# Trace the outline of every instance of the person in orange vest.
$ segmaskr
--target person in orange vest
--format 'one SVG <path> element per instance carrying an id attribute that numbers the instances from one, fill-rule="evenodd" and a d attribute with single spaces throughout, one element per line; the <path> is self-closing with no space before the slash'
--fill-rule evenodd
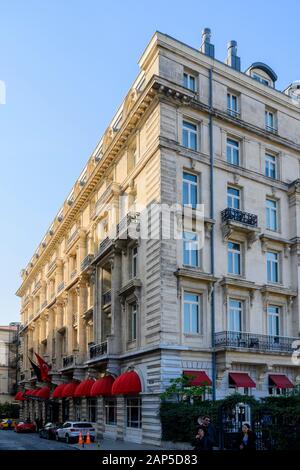
<path id="1" fill-rule="evenodd" d="M 90 444 L 91 443 L 90 436 L 89 432 L 88 431 L 86 438 L 86 444 Z"/>

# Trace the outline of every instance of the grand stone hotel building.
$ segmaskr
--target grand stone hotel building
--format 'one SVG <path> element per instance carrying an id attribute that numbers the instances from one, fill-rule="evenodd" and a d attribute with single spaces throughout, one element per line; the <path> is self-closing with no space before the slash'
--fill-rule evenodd
<path id="1" fill-rule="evenodd" d="M 299 82 L 294 82 L 282 92 L 276 89 L 276 73 L 267 65 L 258 61 L 242 72 L 235 41 L 229 43 L 225 64 L 215 58 L 209 30 L 204 29 L 199 51 L 159 31 L 155 33 L 139 61 L 140 73 L 52 223 L 22 275 L 22 283 L 16 294 L 22 298 L 21 311 L 23 358 L 19 387 L 28 397 L 21 403 L 24 417 L 61 420 L 86 419 L 95 421 L 99 434 L 131 441 L 160 444 L 159 397 L 171 378 L 192 373 L 193 383 L 210 383 L 212 397 L 221 398 L 236 390 L 256 397 L 284 393 L 300 382 L 299 365 L 291 358 L 300 329 L 300 308 L 297 295 L 300 278 L 300 119 Z M 190 205 L 194 211 L 197 203 L 204 204 L 204 245 L 198 243 L 200 235 L 191 227 L 183 230 L 183 240 L 132 236 L 128 232 L 132 224 L 139 231 L 141 207 L 148 207 L 153 203 Z M 52 366 L 50 387 L 36 382 L 28 360 L 36 351 Z M 157 232 L 162 231 L 158 217 Z"/>

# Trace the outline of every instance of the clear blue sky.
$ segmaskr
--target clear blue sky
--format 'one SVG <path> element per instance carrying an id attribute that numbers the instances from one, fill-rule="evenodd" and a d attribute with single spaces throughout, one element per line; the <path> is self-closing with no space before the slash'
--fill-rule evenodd
<path id="1" fill-rule="evenodd" d="M 167 33 L 194 47 L 199 47 L 201 40 L 201 29 L 211 26 L 217 59 L 225 59 L 227 40 L 236 39 L 243 70 L 254 61 L 263 61 L 270 65 L 279 76 L 277 87 L 282 89 L 294 80 L 300 79 L 299 56 L 299 3 L 293 0 L 284 5 L 282 1 L 196 1 L 132 0 L 107 2 L 91 0 L 0 0 L 0 79 L 5 81 L 7 89 L 7 104 L 0 106 L 0 152 L 2 176 L 0 187 L 1 214 L 0 249 L 0 324 L 19 320 L 19 301 L 14 294 L 20 283 L 19 271 L 26 265 L 50 223 L 138 72 L 137 61 L 155 30 Z"/>

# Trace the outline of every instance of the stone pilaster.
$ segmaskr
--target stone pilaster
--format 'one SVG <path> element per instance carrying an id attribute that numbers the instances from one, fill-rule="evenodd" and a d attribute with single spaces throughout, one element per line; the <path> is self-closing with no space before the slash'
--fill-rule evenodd
<path id="1" fill-rule="evenodd" d="M 125 398 L 122 396 L 117 396 L 117 440 L 124 440 L 125 430 Z"/>

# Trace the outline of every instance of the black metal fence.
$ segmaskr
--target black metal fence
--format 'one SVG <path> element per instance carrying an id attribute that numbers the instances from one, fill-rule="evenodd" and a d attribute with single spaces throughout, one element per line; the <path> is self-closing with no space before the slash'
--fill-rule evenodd
<path id="1" fill-rule="evenodd" d="M 268 410 L 262 411 L 258 411 L 252 410 L 250 405 L 240 403 L 232 408 L 221 408 L 219 414 L 219 421 L 217 427 L 219 440 L 218 444 L 220 449 L 231 450 L 238 450 L 240 437 L 243 423 L 249 423 L 256 436 L 256 450 L 281 450 L 285 449 L 294 450 L 299 449 L 300 445 L 300 416 L 295 416 L 293 420 L 287 419 L 283 416 L 275 416 L 268 413 Z"/>

